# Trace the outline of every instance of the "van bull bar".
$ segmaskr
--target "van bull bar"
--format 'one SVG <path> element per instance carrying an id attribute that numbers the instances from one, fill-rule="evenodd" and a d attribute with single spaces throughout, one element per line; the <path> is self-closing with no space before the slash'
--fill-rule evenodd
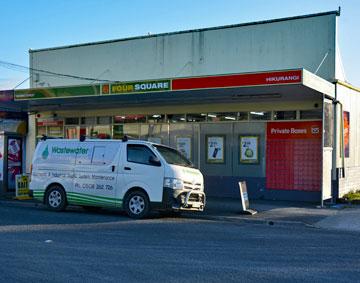
<path id="1" fill-rule="evenodd" d="M 206 203 L 205 193 L 201 191 L 194 189 L 172 190 L 174 189 L 164 187 L 163 206 L 167 209 L 179 210 L 198 211 L 203 211 Z"/>

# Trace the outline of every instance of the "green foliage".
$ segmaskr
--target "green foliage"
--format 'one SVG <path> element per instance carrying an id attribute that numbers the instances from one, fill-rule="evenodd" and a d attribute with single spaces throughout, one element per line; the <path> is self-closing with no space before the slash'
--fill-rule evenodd
<path id="1" fill-rule="evenodd" d="M 349 201 L 360 200 L 360 190 L 356 190 L 358 191 L 352 191 L 348 193 L 343 196 L 343 199 L 345 199 Z"/>

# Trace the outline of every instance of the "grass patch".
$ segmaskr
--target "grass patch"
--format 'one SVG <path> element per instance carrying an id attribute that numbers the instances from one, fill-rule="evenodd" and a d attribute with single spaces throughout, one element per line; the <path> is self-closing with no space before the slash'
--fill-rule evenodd
<path id="1" fill-rule="evenodd" d="M 352 201 L 357 200 L 355 201 L 360 201 L 360 191 L 353 191 L 351 192 L 350 192 L 344 195 L 343 198 L 344 199 L 348 201 Z"/>

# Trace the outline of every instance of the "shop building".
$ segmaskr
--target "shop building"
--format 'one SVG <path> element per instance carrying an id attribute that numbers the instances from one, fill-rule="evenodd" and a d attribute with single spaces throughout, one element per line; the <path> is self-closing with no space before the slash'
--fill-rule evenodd
<path id="1" fill-rule="evenodd" d="M 24 103 L 14 103 L 14 90 L 1 90 L 0 93 L 0 196 L 13 196 L 15 193 L 15 176 L 19 174 L 25 173 L 26 141 L 27 129 L 27 122 L 28 118 L 25 110 L 26 106 Z M 22 104 L 25 108 L 22 108 Z"/>
<path id="2" fill-rule="evenodd" d="M 337 40 L 337 27 L 340 11 L 235 25 L 146 36 L 29 51 L 31 72 L 31 88 L 15 91 L 15 101 L 25 103 L 29 112 L 29 130 L 27 138 L 27 169 L 37 141 L 43 135 L 68 138 L 78 138 L 82 135 L 101 138 L 120 138 L 124 135 L 137 139 L 145 139 L 173 146 L 182 151 L 204 173 L 206 194 L 210 196 L 234 197 L 238 195 L 238 181 L 246 180 L 250 198 L 320 201 L 338 197 L 350 190 L 360 187 L 360 135 L 357 126 L 360 122 L 360 114 L 356 106 L 360 96 L 359 89 L 345 82 Z"/>

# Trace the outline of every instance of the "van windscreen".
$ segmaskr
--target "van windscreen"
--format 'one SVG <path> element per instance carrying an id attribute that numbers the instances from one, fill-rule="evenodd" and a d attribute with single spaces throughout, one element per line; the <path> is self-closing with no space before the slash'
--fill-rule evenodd
<path id="1" fill-rule="evenodd" d="M 179 152 L 176 150 L 168 147 L 156 145 L 153 145 L 157 150 L 163 157 L 169 165 L 170 164 L 188 167 L 193 167 L 193 164 L 185 157 Z"/>

